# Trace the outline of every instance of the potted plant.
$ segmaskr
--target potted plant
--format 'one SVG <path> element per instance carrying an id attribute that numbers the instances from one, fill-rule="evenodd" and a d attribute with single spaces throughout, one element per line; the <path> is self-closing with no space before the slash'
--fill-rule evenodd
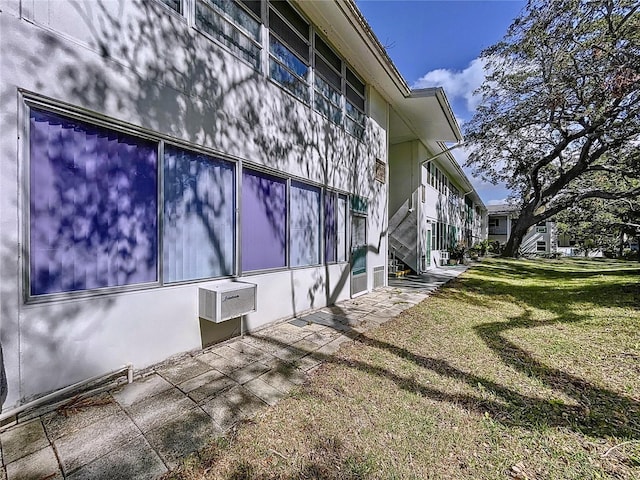
<path id="1" fill-rule="evenodd" d="M 449 256 L 451 263 L 455 264 L 459 264 L 463 263 L 466 251 L 466 247 L 462 242 L 458 242 L 455 246 L 449 249 Z"/>

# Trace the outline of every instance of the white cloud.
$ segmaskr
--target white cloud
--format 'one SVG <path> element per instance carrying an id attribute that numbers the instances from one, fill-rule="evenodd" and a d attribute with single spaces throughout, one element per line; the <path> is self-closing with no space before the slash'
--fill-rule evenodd
<path id="1" fill-rule="evenodd" d="M 486 204 L 488 205 L 486 206 L 499 205 L 503 205 L 508 203 L 508 199 L 506 198 L 502 198 L 504 199 L 499 199 L 489 200 Z"/>
<path id="2" fill-rule="evenodd" d="M 445 69 L 437 69 L 429 72 L 418 80 L 413 86 L 413 88 L 424 88 L 440 86 L 443 87 L 449 99 L 462 98 L 466 101 L 467 110 L 473 112 L 479 104 L 481 100 L 480 96 L 473 93 L 481 85 L 485 78 L 485 61 L 477 58 L 470 63 L 468 67 L 461 71 Z"/>

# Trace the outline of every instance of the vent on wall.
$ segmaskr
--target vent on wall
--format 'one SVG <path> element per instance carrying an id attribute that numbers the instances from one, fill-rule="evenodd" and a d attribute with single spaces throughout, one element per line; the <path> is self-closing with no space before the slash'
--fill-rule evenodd
<path id="1" fill-rule="evenodd" d="M 199 307 L 198 312 L 200 317 L 209 321 L 218 323 L 253 312 L 257 311 L 256 298 L 257 286 L 253 284 L 241 282 L 233 282 L 222 284 L 203 287 L 199 287 Z"/>
<path id="2" fill-rule="evenodd" d="M 367 274 L 357 275 L 351 277 L 351 291 L 352 295 L 354 295 L 368 291 L 367 290 Z"/>
<path id="3" fill-rule="evenodd" d="M 374 289 L 385 286 L 384 285 L 385 276 L 384 273 L 384 266 L 373 267 L 373 280 L 374 284 L 373 287 Z"/>

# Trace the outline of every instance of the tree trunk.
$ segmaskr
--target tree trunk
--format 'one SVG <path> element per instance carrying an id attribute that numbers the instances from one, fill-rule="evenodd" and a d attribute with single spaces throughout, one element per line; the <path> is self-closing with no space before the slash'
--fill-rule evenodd
<path id="1" fill-rule="evenodd" d="M 624 245 L 624 231 L 621 230 L 620 232 L 619 239 L 619 247 L 618 258 L 622 258 Z"/>
<path id="2" fill-rule="evenodd" d="M 533 215 L 529 214 L 524 210 L 511 230 L 511 235 L 508 240 L 502 255 L 504 257 L 510 257 L 517 258 L 519 255 L 519 249 L 523 239 L 529 229 L 534 223 Z"/>

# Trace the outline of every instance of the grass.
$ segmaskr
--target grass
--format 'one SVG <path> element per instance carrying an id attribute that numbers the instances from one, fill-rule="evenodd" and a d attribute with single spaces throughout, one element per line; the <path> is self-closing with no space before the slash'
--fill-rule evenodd
<path id="1" fill-rule="evenodd" d="M 343 349 L 292 395 L 190 459 L 166 478 L 183 479 L 509 479 L 640 479 L 640 264 L 611 261 L 559 260 L 517 261 L 489 258 L 420 304 Z"/>

